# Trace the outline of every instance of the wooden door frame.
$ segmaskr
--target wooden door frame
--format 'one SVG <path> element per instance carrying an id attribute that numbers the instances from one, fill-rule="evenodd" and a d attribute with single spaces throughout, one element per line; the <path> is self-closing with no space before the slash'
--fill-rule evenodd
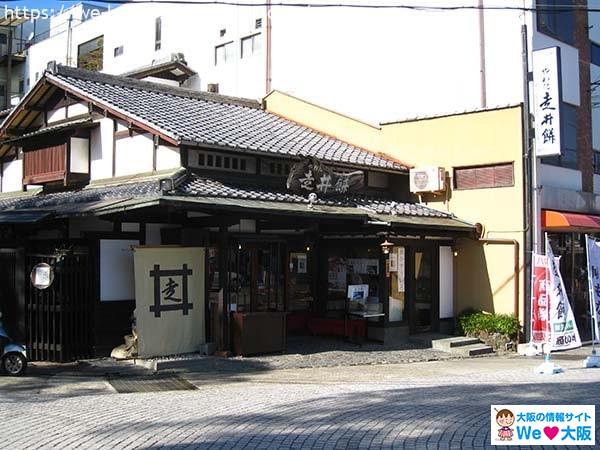
<path id="1" fill-rule="evenodd" d="M 407 310 L 409 329 L 409 334 L 416 334 L 422 332 L 438 332 L 440 323 L 439 314 L 440 307 L 439 266 L 439 244 L 435 243 L 421 243 L 417 244 L 413 244 L 407 247 L 409 262 L 407 265 L 407 276 L 408 280 L 407 287 Z M 416 324 L 416 279 L 415 254 L 418 252 L 431 252 L 431 275 L 432 289 L 431 312 L 431 324 L 428 331 L 419 330 Z"/>
<path id="2" fill-rule="evenodd" d="M 273 262 L 277 262 L 277 255 L 281 261 L 277 264 L 282 264 L 281 273 L 275 273 L 275 280 L 278 284 L 277 289 L 282 289 L 282 299 L 284 311 L 287 311 L 287 299 L 288 291 L 286 286 L 288 274 L 288 243 L 282 240 L 246 240 L 242 238 L 233 241 L 234 246 L 230 247 L 235 251 L 240 251 L 236 246 L 240 245 L 250 252 L 251 278 L 250 305 L 250 312 L 257 312 L 258 283 L 257 283 L 259 275 L 258 252 L 259 248 L 268 249 Z M 280 246 L 277 252 L 272 252 L 278 244 Z M 280 284 L 279 282 L 279 276 L 283 276 Z M 267 288 L 268 296 L 271 289 Z"/>

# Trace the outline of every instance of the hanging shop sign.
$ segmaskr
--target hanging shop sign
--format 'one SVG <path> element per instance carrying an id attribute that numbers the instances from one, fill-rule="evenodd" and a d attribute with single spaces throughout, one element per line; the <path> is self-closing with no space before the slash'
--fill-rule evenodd
<path id="1" fill-rule="evenodd" d="M 46 289 L 51 286 L 54 280 L 54 268 L 46 263 L 41 263 L 34 266 L 31 272 L 30 277 L 32 285 L 36 288 L 41 290 Z"/>
<path id="2" fill-rule="evenodd" d="M 134 267 L 136 310 L 136 322 L 138 334 L 138 353 L 140 357 L 161 356 L 193 352 L 197 352 L 205 342 L 205 278 L 204 262 L 205 249 L 190 247 L 134 247 Z"/>
<path id="3" fill-rule="evenodd" d="M 364 188 L 364 171 L 356 171 L 348 173 L 339 173 L 324 165 L 315 158 L 307 158 L 293 165 L 287 180 L 287 188 L 298 193 L 310 193 L 334 195 L 360 191 Z"/>
<path id="4" fill-rule="evenodd" d="M 533 84 L 535 128 L 535 153 L 537 157 L 556 155 L 561 155 L 561 118 L 560 112 L 561 96 L 560 47 L 555 47 L 533 51 Z"/>

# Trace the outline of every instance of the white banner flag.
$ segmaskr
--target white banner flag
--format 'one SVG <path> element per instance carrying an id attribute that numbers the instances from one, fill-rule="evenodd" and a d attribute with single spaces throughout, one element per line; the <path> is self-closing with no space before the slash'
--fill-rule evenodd
<path id="1" fill-rule="evenodd" d="M 553 254 L 549 240 L 546 238 L 546 255 L 548 258 L 548 265 L 550 285 L 548 292 L 550 304 L 550 346 L 552 351 L 576 348 L 581 346 L 581 342 L 577 326 L 570 305 L 560 271 L 558 263 Z"/>
<path id="2" fill-rule="evenodd" d="M 600 242 L 586 235 L 586 242 L 588 261 L 588 270 L 589 294 L 591 299 L 590 304 L 591 314 L 593 318 L 594 332 L 594 341 L 599 343 L 599 325 L 600 319 L 598 315 L 600 312 Z"/>

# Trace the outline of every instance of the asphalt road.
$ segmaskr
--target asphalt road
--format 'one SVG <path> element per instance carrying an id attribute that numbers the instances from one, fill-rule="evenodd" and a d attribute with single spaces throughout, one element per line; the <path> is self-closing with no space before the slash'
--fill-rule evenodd
<path id="1" fill-rule="evenodd" d="M 249 373 L 208 374 L 182 371 L 159 378 L 159 385 L 180 380 L 188 380 L 196 390 L 118 394 L 106 378 L 84 373 L 74 368 L 36 367 L 23 379 L 0 378 L 0 449 L 63 448 L 317 448 L 325 449 L 365 448 L 410 448 L 414 449 L 447 448 L 473 449 L 490 447 L 489 404 L 600 404 L 600 369 L 581 369 L 581 361 L 589 349 L 562 354 L 558 359 L 566 372 L 556 375 L 535 375 L 532 369 L 539 361 L 517 357 L 499 357 L 403 364 L 284 370 Z M 122 384 L 147 389 L 158 379 L 134 375 L 114 379 Z"/>

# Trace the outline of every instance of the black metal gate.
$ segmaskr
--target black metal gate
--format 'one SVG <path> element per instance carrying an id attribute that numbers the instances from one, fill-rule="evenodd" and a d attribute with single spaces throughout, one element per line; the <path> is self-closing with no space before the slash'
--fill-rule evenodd
<path id="1" fill-rule="evenodd" d="M 46 289 L 36 289 L 27 279 L 25 293 L 27 328 L 27 347 L 31 360 L 38 360 L 62 362 L 92 357 L 93 287 L 93 263 L 88 251 L 70 252 L 62 258 L 48 254 L 27 254 L 25 267 L 30 271 L 39 263 L 47 263 L 54 267 L 55 279 L 51 286 Z"/>

